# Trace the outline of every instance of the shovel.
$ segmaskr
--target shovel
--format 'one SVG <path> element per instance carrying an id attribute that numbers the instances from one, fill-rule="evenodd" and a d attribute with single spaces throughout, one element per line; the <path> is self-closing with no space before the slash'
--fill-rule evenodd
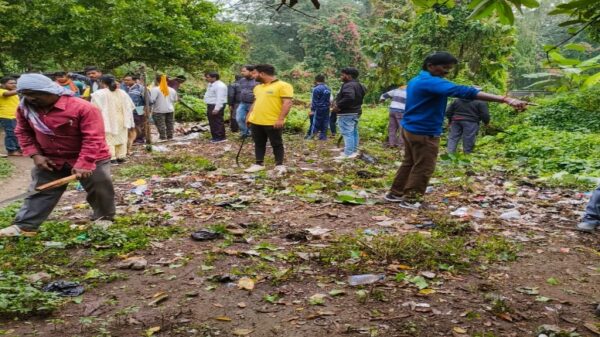
<path id="1" fill-rule="evenodd" d="M 47 183 L 37 187 L 33 190 L 23 193 L 11 198 L 0 201 L 0 205 L 23 199 L 41 192 L 53 189 L 67 184 L 78 179 L 75 174 Z"/>

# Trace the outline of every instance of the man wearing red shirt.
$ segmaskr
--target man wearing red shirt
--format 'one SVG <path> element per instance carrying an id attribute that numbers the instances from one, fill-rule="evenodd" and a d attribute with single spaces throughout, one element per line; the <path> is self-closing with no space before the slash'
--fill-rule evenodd
<path id="1" fill-rule="evenodd" d="M 23 74 L 17 83 L 17 92 L 23 97 L 17 111 L 17 127 L 15 131 L 24 155 L 32 158 L 35 166 L 32 170 L 32 188 L 70 175 L 75 173 L 87 193 L 87 200 L 93 210 L 93 220 L 112 220 L 115 213 L 114 190 L 110 174 L 110 154 L 105 138 L 103 122 L 99 110 L 86 101 L 72 96 L 71 92 L 59 86 L 48 78 L 40 74 Z M 34 235 L 41 223 L 47 219 L 67 187 L 63 186 L 27 197 L 12 226 L 0 230 L 0 237 L 7 236 Z"/>

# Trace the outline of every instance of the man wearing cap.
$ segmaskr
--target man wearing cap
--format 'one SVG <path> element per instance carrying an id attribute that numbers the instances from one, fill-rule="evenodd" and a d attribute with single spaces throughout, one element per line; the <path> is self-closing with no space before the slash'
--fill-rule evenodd
<path id="1" fill-rule="evenodd" d="M 32 158 L 35 166 L 32 170 L 32 183 L 29 189 L 75 174 L 87 193 L 87 200 L 93 210 L 92 220 L 112 220 L 115 213 L 114 190 L 110 174 L 110 154 L 105 138 L 102 117 L 98 109 L 86 101 L 72 96 L 72 92 L 63 88 L 42 74 L 23 74 L 17 82 L 17 92 L 23 97 L 17 110 L 17 127 L 15 132 L 25 155 Z M 0 230 L 0 237 L 15 236 L 34 236 L 39 227 L 48 217 L 66 189 L 66 185 L 35 194 L 26 198 L 12 225 Z"/>

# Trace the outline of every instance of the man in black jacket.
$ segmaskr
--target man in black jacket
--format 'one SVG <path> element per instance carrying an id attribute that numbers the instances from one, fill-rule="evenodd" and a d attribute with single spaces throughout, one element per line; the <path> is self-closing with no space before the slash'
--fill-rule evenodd
<path id="1" fill-rule="evenodd" d="M 241 101 L 241 93 L 239 81 L 241 80 L 242 76 L 240 75 L 235 75 L 235 80 L 228 85 L 228 103 L 230 110 L 230 127 L 232 132 L 238 132 L 239 128 L 238 123 L 236 117 L 236 113 L 238 106 Z"/>
<path id="2" fill-rule="evenodd" d="M 490 121 L 490 115 L 486 101 L 462 99 L 458 98 L 448 108 L 446 112 L 446 116 L 449 122 L 450 130 L 448 138 L 448 152 L 453 153 L 457 151 L 458 142 L 462 139 L 464 153 L 468 154 L 472 152 L 475 145 L 476 138 L 480 125 L 481 120 L 487 126 Z"/>
<path id="3" fill-rule="evenodd" d="M 358 126 L 358 121 L 362 112 L 363 99 L 367 91 L 365 87 L 357 80 L 359 73 L 356 68 L 349 67 L 341 69 L 341 79 L 343 82 L 342 86 L 335 100 L 333 111 L 337 113 L 337 122 L 344 140 L 344 151 L 335 159 L 339 160 L 356 158 L 359 155 L 358 150 L 359 141 Z"/>

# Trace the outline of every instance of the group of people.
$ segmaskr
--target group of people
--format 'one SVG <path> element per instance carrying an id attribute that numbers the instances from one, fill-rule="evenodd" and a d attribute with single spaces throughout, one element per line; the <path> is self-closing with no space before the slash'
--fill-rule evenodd
<path id="1" fill-rule="evenodd" d="M 87 199 L 93 210 L 92 219 L 111 220 L 115 214 L 114 191 L 110 174 L 110 159 L 124 150 L 119 145 L 125 129 L 135 123 L 134 118 L 121 113 L 107 118 L 101 110 L 130 111 L 137 106 L 129 96 L 118 91 L 116 81 L 110 76 L 97 77 L 98 87 L 91 92 L 92 103 L 76 97 L 73 91 L 41 74 L 23 74 L 9 91 L 15 91 L 21 98 L 16 113 L 17 124 L 15 133 L 23 154 L 32 158 L 35 166 L 32 172 L 32 189 L 42 184 L 74 174 L 87 192 Z M 395 129 L 401 129 L 399 144 L 403 144 L 404 158 L 391 187 L 384 199 L 406 208 L 418 209 L 435 168 L 448 96 L 470 101 L 475 100 L 504 103 L 520 111 L 526 109 L 527 103 L 517 99 L 485 93 L 475 87 L 458 85 L 444 79 L 458 62 L 450 53 L 436 52 L 425 59 L 420 73 L 409 81 L 404 94 L 399 94 L 394 109 L 402 114 Z M 254 141 L 255 163 L 245 171 L 249 173 L 265 170 L 264 162 L 267 140 L 271 145 L 275 158 L 275 174 L 286 173 L 282 132 L 286 118 L 292 106 L 293 86 L 278 79 L 273 65 L 260 64 L 255 66 L 244 66 L 242 75 L 246 82 L 238 83 L 239 94 L 234 118 L 242 135 L 250 134 Z M 352 158 L 358 150 L 358 123 L 362 112 L 361 108 L 366 89 L 358 80 L 358 70 L 344 67 L 341 71 L 342 87 L 330 104 L 326 105 L 328 88 L 321 76 L 317 76 L 311 109 L 315 128 L 322 136 L 328 108 L 337 114 L 338 122 L 345 144 L 341 159 Z M 26 197 L 13 225 L 0 230 L 0 237 L 35 235 L 40 225 L 49 215 L 66 189 L 65 185 Z M 156 78 L 157 87 L 151 89 L 150 99 L 162 106 L 153 109 L 157 114 L 164 113 L 165 140 L 173 136 L 169 129 L 171 104 L 178 98 L 175 89 L 169 87 L 165 75 Z M 218 74 L 208 72 L 205 77 L 211 85 L 205 99 L 208 106 L 208 114 L 217 117 L 221 116 L 229 95 L 226 85 L 221 85 Z M 593 231 L 600 222 L 600 188 L 592 198 L 580 230 Z M 212 143 L 223 141 L 222 122 L 215 119 L 211 122 Z M 461 106 L 455 106 L 449 113 L 464 112 Z M 394 97 L 393 92 L 382 98 Z"/>

